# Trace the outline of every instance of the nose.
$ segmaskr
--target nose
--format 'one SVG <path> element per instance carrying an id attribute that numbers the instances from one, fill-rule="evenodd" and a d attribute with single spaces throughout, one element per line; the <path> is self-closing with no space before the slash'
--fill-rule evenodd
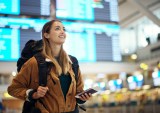
<path id="1" fill-rule="evenodd" d="M 61 29 L 61 33 L 64 34 L 65 32 L 65 30 Z"/>

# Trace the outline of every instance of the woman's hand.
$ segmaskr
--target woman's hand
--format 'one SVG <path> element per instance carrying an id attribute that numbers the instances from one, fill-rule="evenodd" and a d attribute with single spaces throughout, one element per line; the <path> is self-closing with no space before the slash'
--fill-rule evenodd
<path id="1" fill-rule="evenodd" d="M 45 87 L 39 86 L 37 90 L 37 92 L 35 92 L 32 96 L 33 99 L 37 99 L 45 96 L 46 92 L 49 90 L 48 87 Z"/>
<path id="2" fill-rule="evenodd" d="M 85 93 L 86 94 L 81 95 L 79 99 L 83 101 L 85 101 L 89 100 L 92 96 L 92 94 L 90 92 L 89 94 Z"/>

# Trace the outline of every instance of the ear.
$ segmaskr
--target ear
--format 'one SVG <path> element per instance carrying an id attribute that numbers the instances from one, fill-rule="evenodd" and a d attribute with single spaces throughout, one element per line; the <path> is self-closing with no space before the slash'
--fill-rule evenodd
<path id="1" fill-rule="evenodd" d="M 44 37 L 47 38 L 49 38 L 49 34 L 48 33 L 44 33 Z"/>

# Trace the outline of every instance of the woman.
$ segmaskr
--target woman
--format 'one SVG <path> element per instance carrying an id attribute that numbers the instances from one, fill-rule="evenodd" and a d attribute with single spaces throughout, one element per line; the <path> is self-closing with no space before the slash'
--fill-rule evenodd
<path id="1" fill-rule="evenodd" d="M 13 79 L 12 83 L 8 88 L 8 93 L 13 96 L 17 98 L 25 100 L 28 99 L 32 100 L 33 99 L 39 99 L 43 102 L 42 103 L 38 101 L 36 103 L 36 107 L 40 109 L 42 113 L 59 113 L 64 112 L 77 113 L 76 107 L 77 108 L 76 102 L 77 103 L 83 103 L 88 100 L 91 96 L 91 94 L 86 94 L 77 99 L 76 100 L 75 95 L 78 93 L 83 92 L 83 87 L 84 85 L 82 80 L 82 76 L 80 70 L 78 70 L 78 81 L 75 80 L 75 76 L 73 71 L 72 68 L 72 61 L 64 50 L 63 48 L 63 44 L 66 40 L 66 36 L 65 29 L 62 23 L 58 20 L 54 20 L 47 22 L 43 27 L 42 31 L 43 45 L 43 49 L 42 54 L 45 58 L 47 62 L 51 62 L 53 65 L 48 76 L 47 81 L 47 86 L 45 87 L 39 86 L 38 81 L 38 70 L 37 63 L 35 57 L 33 57 L 28 61 L 24 64 L 22 68 L 15 78 Z M 29 99 L 28 96 L 29 94 L 31 94 Z M 37 89 L 35 90 L 32 89 Z"/>

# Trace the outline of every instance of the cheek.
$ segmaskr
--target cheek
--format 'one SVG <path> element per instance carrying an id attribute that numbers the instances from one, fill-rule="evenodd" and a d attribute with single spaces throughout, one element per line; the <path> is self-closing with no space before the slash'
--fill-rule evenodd
<path id="1" fill-rule="evenodd" d="M 54 39 L 54 38 L 58 37 L 58 34 L 53 32 L 54 33 L 50 33 L 50 38 Z"/>
<path id="2" fill-rule="evenodd" d="M 52 31 L 50 34 L 50 36 L 54 36 L 58 34 L 57 33 Z"/>
<path id="3" fill-rule="evenodd" d="M 65 33 L 64 32 L 65 38 L 67 38 L 67 34 Z"/>

